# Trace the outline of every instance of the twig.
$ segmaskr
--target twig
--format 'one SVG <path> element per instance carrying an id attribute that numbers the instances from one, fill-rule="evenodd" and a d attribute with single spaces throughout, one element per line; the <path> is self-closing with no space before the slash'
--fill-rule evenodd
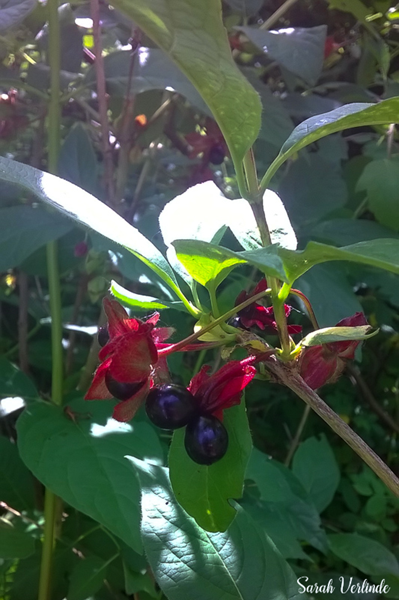
<path id="1" fill-rule="evenodd" d="M 295 452 L 298 446 L 305 426 L 310 413 L 311 407 L 307 404 L 305 407 L 301 420 L 299 424 L 296 432 L 291 444 L 284 464 L 288 467 Z"/>
<path id="2" fill-rule="evenodd" d="M 283 363 L 271 354 L 265 364 L 266 368 L 274 374 L 280 382 L 293 391 L 313 409 L 329 426 L 338 435 L 349 445 L 388 487 L 395 495 L 399 497 L 399 480 L 396 476 L 374 451 L 319 397 L 317 393 L 308 386 L 298 373 L 294 372 L 292 363 Z"/>
<path id="3" fill-rule="evenodd" d="M 394 431 L 399 434 L 399 424 L 395 422 L 389 414 L 379 405 L 363 378 L 359 370 L 351 364 L 347 364 L 346 370 L 350 377 L 350 378 L 354 380 L 362 396 L 366 401 L 374 412 L 378 415 L 380 419 Z"/>
<path id="4" fill-rule="evenodd" d="M 91 14 L 93 22 L 93 32 L 94 48 L 96 57 L 95 64 L 97 91 L 97 96 L 102 134 L 101 138 L 103 149 L 105 184 L 108 201 L 112 207 L 114 204 L 114 180 L 112 151 L 109 138 L 110 131 L 107 110 L 107 104 L 106 85 L 104 67 L 104 62 L 102 53 L 99 0 L 90 0 Z"/>
<path id="5" fill-rule="evenodd" d="M 26 374 L 30 373 L 29 372 L 28 345 L 27 343 L 28 335 L 28 295 L 29 291 L 28 286 L 28 278 L 27 274 L 21 271 L 18 276 L 19 290 L 19 304 L 18 327 L 18 339 L 19 361 L 20 370 Z"/>
<path id="6" fill-rule="evenodd" d="M 260 26 L 260 29 L 269 30 L 298 0 L 287 0 Z"/>

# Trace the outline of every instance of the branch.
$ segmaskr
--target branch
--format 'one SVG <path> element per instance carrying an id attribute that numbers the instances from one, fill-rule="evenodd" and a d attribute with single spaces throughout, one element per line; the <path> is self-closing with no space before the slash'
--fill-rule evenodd
<path id="1" fill-rule="evenodd" d="M 265 363 L 266 368 L 274 374 L 280 382 L 293 391 L 303 400 L 329 425 L 331 429 L 345 441 L 362 459 L 387 486 L 395 495 L 399 497 L 399 480 L 389 468 L 373 450 L 319 397 L 317 393 L 308 386 L 298 373 L 294 372 L 292 363 L 281 363 L 275 356 L 270 356 Z"/>

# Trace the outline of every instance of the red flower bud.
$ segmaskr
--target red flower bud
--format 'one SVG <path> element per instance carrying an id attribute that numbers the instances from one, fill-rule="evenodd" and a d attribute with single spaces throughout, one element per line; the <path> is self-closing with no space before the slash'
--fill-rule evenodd
<path id="1" fill-rule="evenodd" d="M 299 370 L 302 377 L 309 387 L 316 389 L 321 387 L 326 384 L 335 382 L 341 375 L 346 365 L 346 361 L 354 358 L 356 349 L 360 342 L 356 340 L 333 342 L 323 345 L 319 345 L 306 348 L 301 352 L 298 360 Z M 341 320 L 335 327 L 351 327 L 367 325 L 367 321 L 363 313 L 358 312 L 352 316 Z"/>

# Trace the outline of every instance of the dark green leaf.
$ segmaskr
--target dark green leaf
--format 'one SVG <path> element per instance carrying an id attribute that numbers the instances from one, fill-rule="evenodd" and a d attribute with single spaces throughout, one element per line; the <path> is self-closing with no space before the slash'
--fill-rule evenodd
<path id="1" fill-rule="evenodd" d="M 18 368 L 4 357 L 0 357 L 0 398 L 9 397 L 15 397 L 19 396 L 26 400 L 32 400 L 38 398 L 39 394 L 30 378 L 26 375 Z"/>
<path id="2" fill-rule="evenodd" d="M 262 182 L 263 187 L 267 188 L 270 181 L 274 174 L 285 161 L 304 147 L 328 135 L 348 128 L 395 123 L 399 112 L 399 98 L 392 98 L 376 104 L 362 103 L 348 104 L 324 114 L 309 118 L 296 127 L 281 149 L 279 155 L 269 168 Z"/>
<path id="3" fill-rule="evenodd" d="M 263 4 L 263 0 L 225 0 L 226 2 L 231 8 L 235 12 L 241 14 L 245 17 L 251 16 L 259 11 Z"/>
<path id="4" fill-rule="evenodd" d="M 34 484 L 32 476 L 21 460 L 18 451 L 17 446 L 5 437 L 0 436 L 0 454 L 1 458 L 0 465 L 0 501 L 4 502 L 13 508 L 20 511 L 29 509 L 34 507 Z"/>
<path id="5" fill-rule="evenodd" d="M 327 546 L 325 533 L 320 527 L 320 518 L 318 512 L 309 495 L 295 475 L 288 469 L 278 462 L 271 460 L 259 451 L 254 449 L 247 469 L 246 478 L 254 481 L 259 489 L 265 513 L 269 512 L 272 519 L 285 521 L 298 540 L 306 540 L 316 548 L 324 552 Z"/>
<path id="6" fill-rule="evenodd" d="M 312 239 L 322 242 L 340 246 L 375 239 L 392 238 L 396 237 L 392 230 L 385 227 L 374 221 L 366 219 L 353 219 L 335 218 L 318 224 L 312 229 L 311 233 Z"/>
<path id="7" fill-rule="evenodd" d="M 399 186 L 399 161 L 394 159 L 381 159 L 372 161 L 366 165 L 357 185 L 357 191 L 366 191 L 368 200 L 368 204 L 379 223 L 397 231 L 399 230 L 399 203 L 397 194 Z"/>
<path id="8" fill-rule="evenodd" d="M 4 31 L 11 27 L 18 24 L 31 12 L 32 12 L 37 4 L 37 0 L 1 0 L 0 5 L 0 31 Z"/>
<path id="9" fill-rule="evenodd" d="M 59 175 L 65 179 L 84 189 L 90 193 L 95 194 L 98 187 L 97 183 L 99 172 L 99 167 L 96 155 L 93 148 L 93 145 L 86 129 L 81 123 L 75 123 L 67 135 L 61 148 L 59 160 Z"/>
<path id="10" fill-rule="evenodd" d="M 195 519 L 199 526 L 208 531 L 226 531 L 235 516 L 235 509 L 229 504 L 229 500 L 240 498 L 242 494 L 245 470 L 252 447 L 252 443 L 244 403 L 239 406 L 234 407 L 224 412 L 224 423 L 229 435 L 229 445 L 226 455 L 220 460 L 209 467 L 194 463 L 187 454 L 184 447 L 184 429 L 177 430 L 174 434 L 170 450 L 169 459 L 170 477 L 175 497 L 183 508 Z"/>
<path id="11" fill-rule="evenodd" d="M 227 533 L 206 533 L 183 510 L 176 502 L 171 490 L 166 470 L 133 460 L 139 472 L 142 488 L 142 536 L 147 557 L 159 584 L 169 600 L 185 600 L 197 597 L 199 589 L 201 600 L 293 600 L 299 599 L 296 579 L 291 569 L 268 538 L 258 530 L 247 514 L 241 508 Z"/>
<path id="12" fill-rule="evenodd" d="M 329 505 L 332 500 L 340 480 L 340 471 L 333 452 L 326 438 L 323 434 L 320 439 L 314 437 L 308 438 L 305 442 L 301 443 L 293 458 L 292 468 L 294 473 L 298 478 L 314 503 L 320 513 Z"/>
<path id="13" fill-rule="evenodd" d="M 83 190 L 67 181 L 26 165 L 4 158 L 0 156 L 0 179 L 17 185 L 34 194 L 37 198 L 55 208 L 74 220 L 90 228 L 116 243 L 125 247 L 157 273 L 177 294 L 181 294 L 172 270 L 166 260 L 154 245 L 116 213 L 104 204 Z M 47 231 L 51 231 L 51 227 L 46 227 L 45 231 L 41 230 L 41 238 L 45 237 Z M 53 231 L 50 239 L 54 239 Z M 41 223 L 43 229 L 43 221 Z"/>
<path id="14" fill-rule="evenodd" d="M 16 530 L 12 525 L 0 520 L 0 559 L 23 559 L 33 554 L 35 550 L 35 539 L 28 533 Z"/>
<path id="15" fill-rule="evenodd" d="M 163 90 L 173 88 L 173 90 L 185 97 L 192 104 L 207 114 L 211 114 L 207 106 L 191 82 L 165 53 L 157 48 L 149 48 L 141 47 L 138 54 L 138 60 L 134 61 L 133 73 L 131 73 L 132 59 L 131 51 L 119 51 L 113 52 L 104 57 L 104 68 L 106 81 L 109 92 L 116 96 L 124 97 L 127 93 L 136 94 L 151 90 Z M 85 77 L 85 81 L 92 86 L 96 86 L 96 75 L 95 68 L 91 67 Z"/>
<path id="16" fill-rule="evenodd" d="M 89 556 L 78 563 L 71 572 L 68 592 L 67 596 L 67 600 L 85 600 L 93 595 L 102 587 L 107 571 L 106 565 L 103 559 L 95 556 Z"/>
<path id="17" fill-rule="evenodd" d="M 113 0 L 112 4 L 126 14 L 174 60 L 182 71 L 194 85 L 210 108 L 218 123 L 229 146 L 234 163 L 238 169 L 244 156 L 255 140 L 260 127 L 261 115 L 261 103 L 256 93 L 238 69 L 231 55 L 231 51 L 222 19 L 221 0 L 203 0 L 200 5 L 196 0 L 137 0 L 133 3 L 126 0 Z"/>
<path id="18" fill-rule="evenodd" d="M 384 546 L 375 540 L 356 534 L 344 533 L 334 534 L 328 536 L 330 548 L 334 554 L 343 560 L 354 566 L 365 574 L 379 576 L 391 574 L 399 578 L 399 565 L 397 560 L 393 554 Z"/>
<path id="19" fill-rule="evenodd" d="M 339 265 L 331 263 L 327 263 L 323 265 L 317 265 L 298 279 L 295 283 L 295 287 L 302 291 L 310 301 L 320 326 L 323 327 L 334 325 L 342 319 L 362 310 L 362 306 L 354 292 L 353 287 L 349 282 L 345 272 Z"/>
<path id="20" fill-rule="evenodd" d="M 382 239 L 378 240 L 372 240 L 338 248 L 314 242 L 310 242 L 302 252 L 293 252 L 280 248 L 279 253 L 283 260 L 286 273 L 290 282 L 294 282 L 297 278 L 310 269 L 314 265 L 330 261 L 342 260 L 364 264 L 380 268 L 399 274 L 399 240 L 393 239 Z M 251 253 L 257 255 L 262 254 L 266 250 L 262 250 Z"/>
<path id="21" fill-rule="evenodd" d="M 311 224 L 316 222 L 322 218 L 345 205 L 348 195 L 340 164 L 332 165 L 318 153 L 314 153 L 307 156 L 302 156 L 293 162 L 279 187 L 279 193 L 294 225 L 297 232 L 300 227 L 305 230 Z"/>
<path id="22" fill-rule="evenodd" d="M 98 521 L 136 550 L 141 551 L 139 527 L 140 516 L 139 503 L 139 485 L 130 464 L 123 458 L 127 453 L 143 457 L 161 457 L 162 453 L 157 436 L 152 428 L 145 423 L 122 424 L 110 418 L 111 407 L 109 402 L 75 400 L 70 405 L 71 410 L 77 413 L 75 422 L 56 406 L 40 402 L 28 407 L 18 421 L 18 445 L 22 459 L 38 479 L 66 502 Z"/>
<path id="23" fill-rule="evenodd" d="M 8 269 L 19 265 L 36 250 L 48 242 L 58 238 L 71 229 L 71 224 L 57 214 L 53 214 L 40 207 L 33 208 L 29 206 L 20 205 L 7 208 L 0 210 L 0 271 L 5 271 Z M 1 168 L 2 166 L 0 161 L 0 177 L 2 178 Z M 1 161 L 6 160 L 0 157 Z"/>
<path id="24" fill-rule="evenodd" d="M 14 574 L 13 580 L 10 591 L 10 596 L 11 600 L 37 600 L 40 575 L 40 569 L 42 554 L 42 549 L 40 546 L 35 553 L 26 559 L 18 561 L 18 565 Z M 67 592 L 67 580 L 68 572 L 73 564 L 77 563 L 80 559 L 72 552 L 70 548 L 60 550 L 56 548 L 53 555 L 51 574 L 52 589 L 51 592 L 51 600 L 64 600 Z"/>
<path id="25" fill-rule="evenodd" d="M 297 27 L 295 28 L 281 29 L 277 31 L 269 31 L 249 26 L 240 26 L 238 29 L 243 32 L 254 45 L 261 51 L 267 53 L 270 58 L 274 60 L 280 65 L 292 73 L 298 76 L 311 86 L 315 84 L 322 70 L 324 55 L 324 50 L 327 28 L 324 24 L 316 27 L 306 28 Z"/>

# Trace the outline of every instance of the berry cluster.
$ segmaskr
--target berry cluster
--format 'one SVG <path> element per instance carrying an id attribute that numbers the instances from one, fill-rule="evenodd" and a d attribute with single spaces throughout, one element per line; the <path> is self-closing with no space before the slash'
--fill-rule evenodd
<path id="1" fill-rule="evenodd" d="M 146 401 L 146 412 L 152 423 L 161 428 L 174 430 L 186 426 L 185 437 L 184 441 L 186 450 L 191 459 L 198 464 L 210 465 L 222 458 L 226 453 L 228 445 L 228 433 L 222 422 L 215 415 L 202 413 L 200 406 L 191 392 L 184 387 L 172 384 L 167 384 L 154 388 L 150 391 Z"/>

